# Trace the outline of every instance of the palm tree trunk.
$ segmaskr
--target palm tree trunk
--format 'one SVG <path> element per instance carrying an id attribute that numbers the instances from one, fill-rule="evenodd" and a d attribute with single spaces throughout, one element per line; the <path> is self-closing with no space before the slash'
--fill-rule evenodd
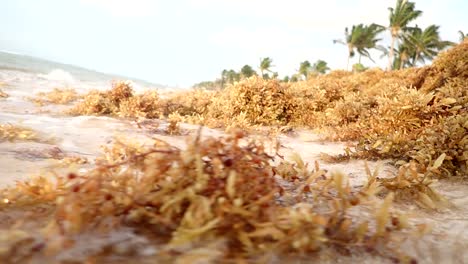
<path id="1" fill-rule="evenodd" d="M 391 45 L 389 55 L 388 65 L 388 69 L 389 71 L 392 70 L 393 59 L 394 55 L 395 36 L 392 33 L 391 38 Z"/>
<path id="2" fill-rule="evenodd" d="M 348 55 L 347 62 L 347 66 L 346 70 L 348 71 L 349 70 L 349 66 L 350 58 L 351 57 L 349 53 Z"/>
<path id="3" fill-rule="evenodd" d="M 417 50 L 414 58 L 414 65 L 416 68 L 416 65 L 419 59 L 419 52 L 418 54 Z"/>
<path id="4" fill-rule="evenodd" d="M 348 43 L 348 54 L 347 65 L 347 69 L 346 69 L 348 72 L 349 68 L 349 64 L 351 56 L 354 56 L 354 47 L 352 43 Z"/>

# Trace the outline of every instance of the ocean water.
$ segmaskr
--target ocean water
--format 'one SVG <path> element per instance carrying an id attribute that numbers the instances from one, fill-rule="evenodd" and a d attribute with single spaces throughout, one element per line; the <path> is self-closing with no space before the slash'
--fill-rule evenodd
<path id="1" fill-rule="evenodd" d="M 0 52 L 0 89 L 9 95 L 7 98 L 0 98 L 0 124 L 9 124 L 34 129 L 44 141 L 38 142 L 16 142 L 12 143 L 0 141 L 0 185 L 11 184 L 16 180 L 21 179 L 38 172 L 38 168 L 49 166 L 52 162 L 45 158 L 30 159 L 30 152 L 38 153 L 58 148 L 65 153 L 72 155 L 81 155 L 92 160 L 100 151 L 100 146 L 112 141 L 115 136 L 125 135 L 131 137 L 137 137 L 132 121 L 108 117 L 82 116 L 68 116 L 62 112 L 73 105 L 48 105 L 40 107 L 31 102 L 28 98 L 33 97 L 38 93 L 50 91 L 56 88 L 74 88 L 78 93 L 83 94 L 93 89 L 103 90 L 110 89 L 113 80 L 120 80 L 131 81 L 132 86 L 137 93 L 147 89 L 165 90 L 163 86 L 136 79 L 102 73 L 74 66 L 49 61 L 24 55 L 5 52 Z"/>
<path id="2" fill-rule="evenodd" d="M 163 85 L 157 84 L 134 78 L 111 74 L 107 74 L 84 68 L 67 64 L 60 63 L 16 53 L 0 51 L 0 71 L 6 70 L 20 72 L 37 74 L 41 77 L 46 79 L 70 81 L 89 82 L 97 82 L 108 81 L 116 79 L 122 79 L 131 80 L 138 85 L 143 86 L 159 88 L 163 88 Z"/>
<path id="3" fill-rule="evenodd" d="M 58 88 L 72 87 L 80 92 L 85 92 L 91 89 L 108 89 L 113 80 L 130 80 L 133 84 L 134 89 L 138 91 L 145 89 L 164 89 L 164 86 L 133 78 L 103 73 L 67 64 L 59 63 L 24 55 L 0 51 L 0 81 L 8 88 L 14 88 L 11 95 L 14 99 L 18 96 L 31 95 L 31 93 L 43 92 L 57 87 Z"/>

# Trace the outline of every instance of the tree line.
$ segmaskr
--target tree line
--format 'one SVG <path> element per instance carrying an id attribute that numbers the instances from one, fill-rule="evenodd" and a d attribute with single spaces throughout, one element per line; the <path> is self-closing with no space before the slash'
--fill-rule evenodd
<path id="1" fill-rule="evenodd" d="M 371 50 L 377 50 L 381 52 L 381 58 L 388 56 L 388 61 L 387 70 L 401 69 L 420 65 L 424 65 L 427 61 L 431 61 L 439 52 L 456 43 L 441 39 L 439 31 L 440 26 L 432 24 L 425 28 L 421 28 L 416 24 L 412 24 L 424 13 L 416 8 L 415 3 L 407 0 L 397 0 L 395 7 L 389 7 L 389 22 L 387 26 L 380 25 L 375 23 L 368 25 L 362 24 L 354 25 L 350 28 L 346 27 L 344 33 L 344 39 L 333 39 L 333 43 L 343 44 L 348 48 L 347 61 L 347 70 L 349 70 L 350 61 L 358 53 L 358 62 L 353 64 L 352 71 L 362 71 L 367 68 L 361 64 L 361 58 L 365 57 L 375 62 L 370 53 Z M 228 70 L 222 70 L 220 78 L 214 81 L 202 82 L 193 87 L 216 88 L 223 88 L 226 84 L 233 83 L 242 79 L 257 75 L 265 79 L 278 78 L 278 73 L 271 70 L 274 68 L 273 61 L 269 56 L 260 60 L 258 68 L 259 72 L 255 71 L 250 65 L 244 65 L 238 72 L 232 69 Z M 312 64 L 307 60 L 300 63 L 297 72 L 289 76 L 285 76 L 282 80 L 286 82 L 294 82 L 306 79 L 311 76 L 323 74 L 330 70 L 326 61 L 318 60 Z M 390 43 L 386 46 L 379 43 L 383 40 L 379 37 L 385 32 L 389 32 L 390 36 Z M 465 32 L 459 31 L 460 42 L 468 37 Z"/>
<path id="2" fill-rule="evenodd" d="M 273 61 L 269 56 L 265 58 L 261 59 L 258 68 L 259 72 L 255 71 L 253 67 L 249 65 L 245 65 L 238 71 L 231 69 L 230 70 L 224 69 L 221 73 L 221 77 L 213 81 L 205 81 L 194 85 L 193 88 L 200 88 L 213 89 L 224 88 L 227 84 L 231 84 L 245 78 L 248 78 L 254 76 L 260 76 L 264 79 L 278 79 L 278 73 L 273 71 L 274 66 Z M 284 76 L 281 81 L 288 82 L 296 82 L 300 80 L 305 80 L 311 76 L 323 74 L 330 70 L 326 62 L 322 60 L 318 60 L 312 64 L 307 60 L 300 63 L 299 68 L 296 73 L 289 76 Z"/>

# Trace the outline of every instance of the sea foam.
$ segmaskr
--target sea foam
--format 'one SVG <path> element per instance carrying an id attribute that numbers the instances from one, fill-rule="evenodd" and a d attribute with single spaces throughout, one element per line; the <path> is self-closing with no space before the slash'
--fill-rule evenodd
<path id="1" fill-rule="evenodd" d="M 39 77 L 42 78 L 49 80 L 58 81 L 64 81 L 70 83 L 74 83 L 75 81 L 72 75 L 68 72 L 61 69 L 55 69 L 50 72 L 51 73 L 45 74 L 38 74 Z"/>

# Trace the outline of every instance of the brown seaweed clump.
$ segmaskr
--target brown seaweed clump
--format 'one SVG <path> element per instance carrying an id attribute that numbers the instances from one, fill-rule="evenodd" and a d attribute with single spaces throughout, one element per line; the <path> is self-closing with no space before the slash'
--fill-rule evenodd
<path id="1" fill-rule="evenodd" d="M 178 115 L 182 121 L 198 124 L 202 124 L 211 127 L 220 127 L 227 128 L 234 127 L 246 129 L 259 125 L 286 125 L 292 117 L 294 107 L 294 103 L 291 96 L 287 92 L 288 84 L 282 83 L 277 80 L 265 80 L 258 77 L 252 77 L 235 83 L 224 90 L 220 91 L 209 91 L 197 89 L 179 92 L 175 92 L 160 100 L 160 108 L 164 117 Z"/>
<path id="2" fill-rule="evenodd" d="M 158 106 L 159 97 L 156 91 L 148 91 L 139 95 L 135 95 L 129 82 L 114 82 L 112 85 L 112 89 L 104 92 L 96 91 L 92 91 L 85 95 L 83 100 L 70 110 L 69 113 L 75 115 L 109 115 L 123 117 L 136 117 L 155 118 L 160 115 L 160 110 Z"/>
<path id="3" fill-rule="evenodd" d="M 9 97 L 9 95 L 0 89 L 0 98 L 5 98 Z"/>
<path id="4" fill-rule="evenodd" d="M 65 105 L 70 103 L 79 99 L 80 97 L 74 89 L 70 88 L 64 89 L 54 88 L 52 91 L 48 92 L 43 92 L 39 93 L 33 98 L 28 98 L 38 106 L 43 106 L 49 104 L 61 104 Z"/>
<path id="5" fill-rule="evenodd" d="M 0 259 L 25 261 L 35 259 L 62 261 L 80 261 L 92 260 L 102 262 L 113 258 L 180 261 L 189 259 L 203 262 L 214 261 L 270 261 L 275 258 L 287 257 L 331 251 L 349 254 L 359 251 L 366 251 L 396 260 L 409 261 L 399 248 L 399 235 L 408 236 L 404 231 L 408 226 L 406 219 L 391 208 L 393 194 L 388 195 L 382 203 L 373 195 L 380 189 L 378 183 L 372 182 L 360 189 L 351 187 L 346 176 L 340 173 L 328 174 L 317 165 L 311 170 L 298 157 L 294 163 L 284 162 L 277 166 L 270 165 L 273 157 L 266 152 L 262 143 L 244 138 L 244 133 L 238 131 L 233 136 L 219 139 L 209 138 L 202 141 L 198 137 L 189 143 L 184 151 L 157 140 L 153 146 L 132 146 L 121 142 L 107 149 L 105 156 L 98 160 L 96 168 L 84 174 L 57 175 L 53 178 L 37 177 L 0 191 L 2 201 L 0 218 L 26 210 L 32 213 L 17 220 L 14 229 L 1 230 L 0 243 Z M 137 248 L 131 241 L 124 245 L 118 238 L 126 230 L 132 230 L 132 236 L 140 237 Z M 85 247 L 86 243 L 94 244 L 93 248 Z"/>
<path id="6" fill-rule="evenodd" d="M 4 141 L 8 141 L 12 142 L 18 140 L 31 141 L 38 140 L 38 138 L 37 133 L 33 130 L 29 128 L 19 126 L 15 126 L 10 124 L 0 124 L 0 142 Z"/>
<path id="7" fill-rule="evenodd" d="M 162 111 L 164 116 L 168 116 L 176 113 L 182 116 L 187 117 L 207 116 L 212 109 L 210 109 L 214 100 L 220 95 L 214 91 L 210 91 L 199 89 L 195 89 L 191 90 L 172 92 L 165 98 L 160 101 Z"/>
<path id="8" fill-rule="evenodd" d="M 468 41 L 466 38 L 463 42 L 452 48 L 440 54 L 431 66 L 425 68 L 420 74 L 420 88 L 427 92 L 435 91 L 438 88 L 443 87 L 454 79 L 464 80 L 468 80 Z"/>
<path id="9" fill-rule="evenodd" d="M 266 125 L 285 125 L 291 120 L 294 110 L 294 106 L 291 95 L 287 94 L 288 85 L 277 80 L 265 80 L 255 76 L 231 85 L 225 92 L 228 98 L 224 98 L 226 103 L 225 107 L 228 119 L 233 119 L 239 115 L 243 115 L 248 123 L 253 125 L 257 124 Z"/>
<path id="10" fill-rule="evenodd" d="M 425 68 L 420 74 L 424 76 L 420 89 L 411 88 L 399 91 L 391 97 L 381 99 L 375 115 L 358 123 L 360 131 L 366 130 L 367 132 L 361 134 L 361 138 L 357 148 L 360 157 L 392 158 L 404 161 L 413 161 L 420 165 L 421 171 L 436 176 L 468 176 L 468 88 L 468 62 L 468 40 L 439 56 L 430 67 Z M 431 169 L 432 164 L 439 163 L 436 170 Z"/>
<path id="11" fill-rule="evenodd" d="M 468 91 L 468 42 L 466 41 L 440 54 L 431 66 L 389 72 L 373 69 L 360 73 L 335 76 L 331 74 L 312 78 L 305 82 L 300 82 L 292 85 L 289 91 L 296 102 L 297 108 L 293 116 L 292 125 L 315 128 L 326 134 L 326 138 L 333 140 L 350 140 L 357 141 L 353 154 L 335 158 L 339 160 L 353 158 L 380 159 L 393 159 L 398 165 L 414 163 L 417 170 L 428 177 L 467 176 L 468 172 Z"/>

